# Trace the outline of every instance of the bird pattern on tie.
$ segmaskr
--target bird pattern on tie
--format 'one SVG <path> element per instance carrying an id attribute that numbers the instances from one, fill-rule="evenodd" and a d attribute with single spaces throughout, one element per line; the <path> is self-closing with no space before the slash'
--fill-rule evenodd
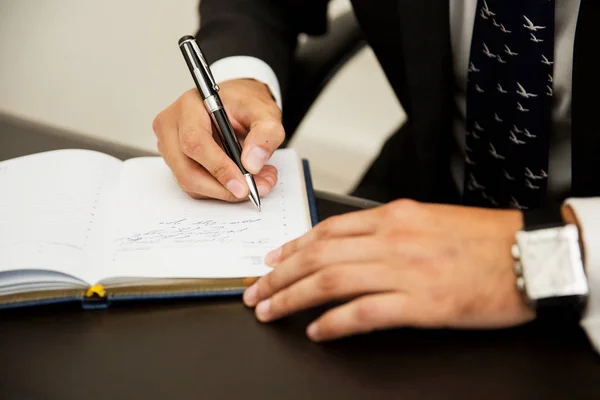
<path id="1" fill-rule="evenodd" d="M 479 0 L 473 31 L 467 86 L 467 103 L 465 177 L 463 204 L 472 206 L 525 209 L 543 207 L 547 197 L 548 163 L 552 113 L 554 58 L 554 0 Z"/>

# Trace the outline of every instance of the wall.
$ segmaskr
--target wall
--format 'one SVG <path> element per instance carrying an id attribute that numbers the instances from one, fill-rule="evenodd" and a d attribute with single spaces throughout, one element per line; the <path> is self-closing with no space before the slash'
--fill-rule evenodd
<path id="1" fill-rule="evenodd" d="M 0 77 L 0 110 L 97 137 L 101 137 L 147 149 L 156 148 L 151 126 L 153 116 L 190 85 L 190 77 L 183 64 L 177 45 L 178 38 L 197 27 L 196 0 L 177 0 L 178 7 L 172 7 L 173 2 L 134 0 L 121 1 L 117 0 L 92 1 L 86 0 L 1 0 L 0 5 L 0 53 L 2 57 Z"/>

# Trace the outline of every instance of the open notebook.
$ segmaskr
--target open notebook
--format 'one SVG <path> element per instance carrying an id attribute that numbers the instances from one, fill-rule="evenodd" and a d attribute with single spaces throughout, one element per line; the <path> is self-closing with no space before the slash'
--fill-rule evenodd
<path id="1" fill-rule="evenodd" d="M 84 307 L 106 306 L 113 301 L 232 294 L 242 293 L 250 278 L 263 275 L 271 269 L 264 265 L 265 253 L 305 233 L 317 221 L 308 164 L 300 159 L 293 149 L 279 149 L 269 162 L 279 169 L 279 180 L 272 192 L 263 198 L 261 213 L 250 202 L 230 203 L 214 200 L 194 200 L 181 189 L 161 157 L 144 157 L 122 161 L 102 153 L 84 150 L 60 150 L 36 154 L 0 162 L 0 308 L 80 300 Z"/>

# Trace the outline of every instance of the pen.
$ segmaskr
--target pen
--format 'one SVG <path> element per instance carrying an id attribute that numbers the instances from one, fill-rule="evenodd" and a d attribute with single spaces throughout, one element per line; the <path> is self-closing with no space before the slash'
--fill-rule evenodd
<path id="1" fill-rule="evenodd" d="M 219 88 L 201 51 L 194 37 L 189 35 L 185 35 L 179 41 L 179 46 L 188 67 L 192 75 L 194 81 L 212 121 L 220 135 L 223 147 L 225 151 L 238 167 L 244 176 L 249 188 L 249 198 L 256 207 L 261 211 L 261 203 L 257 187 L 253 176 L 243 166 L 241 160 L 241 147 L 221 102 L 218 92 Z"/>

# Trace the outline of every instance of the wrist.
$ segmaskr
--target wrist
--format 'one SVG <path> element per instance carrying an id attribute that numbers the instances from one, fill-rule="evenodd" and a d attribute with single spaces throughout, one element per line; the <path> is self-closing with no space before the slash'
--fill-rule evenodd
<path id="1" fill-rule="evenodd" d="M 246 99 L 251 96 L 253 100 L 258 99 L 265 103 L 272 103 L 274 107 L 278 108 L 276 99 L 268 85 L 261 81 L 251 78 L 236 78 L 234 79 L 225 81 L 219 84 L 225 91 L 234 93 Z"/>
<path id="2" fill-rule="evenodd" d="M 573 217 L 559 207 L 544 209 L 523 211 L 523 228 L 516 233 L 512 250 L 515 266 L 516 284 L 525 301 L 536 313 L 538 317 L 542 316 L 557 320 L 580 318 L 588 293 L 587 278 L 584 271 L 579 231 L 576 224 L 571 223 Z"/>
<path id="3" fill-rule="evenodd" d="M 263 91 L 266 96 L 270 97 L 273 102 L 277 103 L 277 100 L 274 94 L 270 88 L 269 85 L 265 83 L 254 78 L 240 78 L 240 80 L 248 81 L 253 83 L 254 84 L 255 84 L 258 88 L 259 86 L 262 93 Z"/>
<path id="4" fill-rule="evenodd" d="M 570 205 L 564 205 L 561 209 L 561 215 L 563 220 L 565 224 L 573 225 L 577 228 L 579 239 L 579 246 L 584 267 L 584 269 L 586 264 L 585 261 L 586 260 L 585 253 L 585 248 L 583 240 L 582 229 L 581 225 L 578 220 L 574 211 Z"/>
<path id="5" fill-rule="evenodd" d="M 275 102 L 280 110 L 282 109 L 281 92 L 278 79 L 274 71 L 269 65 L 259 58 L 248 56 L 231 56 L 217 60 L 210 66 L 216 81 L 220 84 L 224 82 L 233 80 L 252 79 L 265 84 L 268 88 L 271 96 L 275 97 Z"/>

